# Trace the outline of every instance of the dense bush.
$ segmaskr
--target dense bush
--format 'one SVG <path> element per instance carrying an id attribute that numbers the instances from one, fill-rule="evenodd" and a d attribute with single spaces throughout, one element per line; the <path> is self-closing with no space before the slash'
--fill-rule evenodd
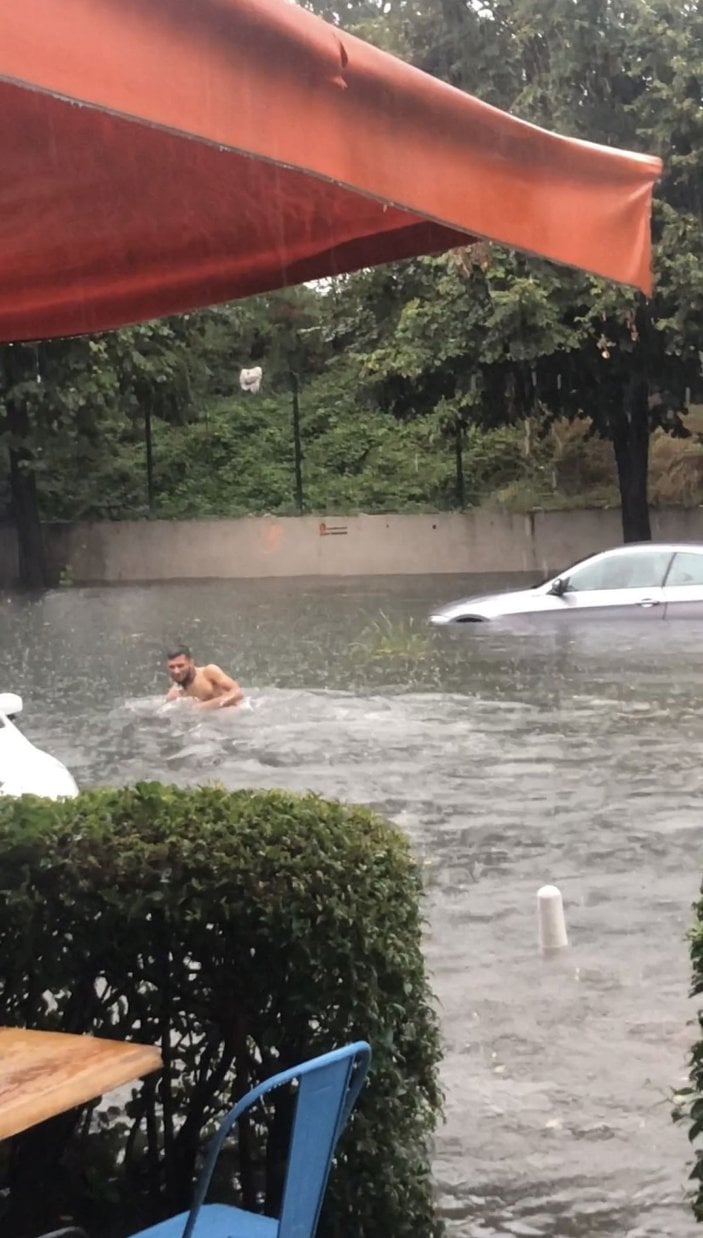
<path id="1" fill-rule="evenodd" d="M 698 1039 L 691 1051 L 689 1062 L 689 1085 L 678 1090 L 673 1111 L 674 1121 L 684 1121 L 688 1127 L 688 1135 L 694 1151 L 694 1162 L 690 1172 L 690 1179 L 692 1183 L 691 1204 L 696 1220 L 703 1223 L 703 1144 L 701 1138 L 703 1134 L 703 1039 Z M 695 906 L 694 925 L 689 935 L 692 970 L 691 996 L 700 997 L 703 992 L 703 897 Z M 699 1032 L 703 1033 L 703 1010 L 698 1011 Z"/>
<path id="2" fill-rule="evenodd" d="M 93 1233 L 120 1235 L 186 1206 L 205 1137 L 222 1111 L 259 1079 L 320 1051 L 363 1037 L 374 1046 L 374 1072 L 340 1148 L 319 1233 L 328 1238 L 427 1238 L 436 1233 L 428 1165 L 428 1143 L 438 1111 L 438 1035 L 421 952 L 420 879 L 403 834 L 367 810 L 279 793 L 229 793 L 213 788 L 186 790 L 146 783 L 133 789 L 92 791 L 61 804 L 0 798 L 0 1023 L 107 1035 L 161 1045 L 166 1070 L 137 1085 L 127 1107 L 105 1117 L 93 1108 L 74 1111 L 16 1138 L 0 1167 L 0 1227 L 5 1238 L 23 1238 L 65 1215 L 84 1222 Z M 221 1188 L 232 1193 L 237 1168 L 240 1200 L 275 1206 L 285 1139 L 285 1114 L 280 1106 L 240 1137 L 237 1159 Z"/>

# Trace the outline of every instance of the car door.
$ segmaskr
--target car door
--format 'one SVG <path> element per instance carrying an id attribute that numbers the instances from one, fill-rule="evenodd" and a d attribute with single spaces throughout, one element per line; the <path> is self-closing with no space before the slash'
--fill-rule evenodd
<path id="1" fill-rule="evenodd" d="M 577 567 L 567 575 L 567 586 L 563 596 L 565 605 L 578 614 L 611 618 L 626 618 L 632 621 L 646 621 L 659 620 L 664 617 L 664 581 L 673 556 L 672 550 L 652 545 L 608 552 Z"/>
<path id="2" fill-rule="evenodd" d="M 703 614 L 703 551 L 694 550 L 676 551 L 665 581 L 664 590 L 665 615 L 666 619 L 679 619 L 700 618 Z"/>

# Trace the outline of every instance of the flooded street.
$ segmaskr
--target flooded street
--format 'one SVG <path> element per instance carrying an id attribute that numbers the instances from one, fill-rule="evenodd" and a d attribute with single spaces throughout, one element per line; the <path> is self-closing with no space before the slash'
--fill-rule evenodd
<path id="1" fill-rule="evenodd" d="M 672 1126 L 670 1093 L 682 1080 L 691 1035 L 686 934 L 701 876 L 700 812 L 703 742 L 703 653 L 696 625 L 647 622 L 638 627 L 525 635 L 475 627 L 422 634 L 429 607 L 467 592 L 467 581 L 444 577 L 337 581 L 264 581 L 56 591 L 39 599 L 0 596 L 1 687 L 25 696 L 24 730 L 33 741 L 64 760 L 82 786 L 155 778 L 187 784 L 215 780 L 229 787 L 288 787 L 372 805 L 406 829 L 427 873 L 427 951 L 440 1004 L 445 1043 L 446 1121 L 436 1142 L 436 1179 L 451 1238 L 681 1236 L 697 1232 L 684 1200 L 689 1152 L 684 1131 Z M 161 658 L 166 647 L 182 640 L 238 677 L 252 698 L 252 709 L 199 717 L 185 706 L 160 714 L 155 697 L 167 687 Z M 536 944 L 536 890 L 547 881 L 561 886 L 572 946 L 555 959 L 541 959 Z M 385 652 L 397 621 L 412 618 L 395 655 Z"/>

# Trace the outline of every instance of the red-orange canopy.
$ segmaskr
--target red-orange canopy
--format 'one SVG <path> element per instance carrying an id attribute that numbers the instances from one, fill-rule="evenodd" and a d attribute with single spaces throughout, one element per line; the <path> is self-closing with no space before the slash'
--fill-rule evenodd
<path id="1" fill-rule="evenodd" d="M 402 257 L 441 251 L 480 236 L 650 290 L 650 195 L 660 161 L 553 135 L 498 111 L 335 28 L 285 0 L 7 0 L 0 4 L 0 339 L 30 339 L 94 331 Z"/>

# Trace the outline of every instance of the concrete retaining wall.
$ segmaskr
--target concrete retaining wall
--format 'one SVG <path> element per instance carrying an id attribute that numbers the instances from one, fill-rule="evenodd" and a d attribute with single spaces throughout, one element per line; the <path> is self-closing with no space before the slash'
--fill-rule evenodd
<path id="1" fill-rule="evenodd" d="M 620 512 L 599 510 L 519 514 L 481 510 L 462 513 L 283 518 L 257 517 L 230 520 L 109 522 L 46 526 L 47 554 L 56 577 L 65 568 L 75 583 L 111 583 L 183 579 L 448 573 L 553 572 L 595 551 L 621 543 Z M 674 509 L 652 514 L 655 539 L 703 540 L 703 509 Z M 16 583 L 17 559 L 14 532 L 7 526 L 0 526 L 0 585 Z"/>

